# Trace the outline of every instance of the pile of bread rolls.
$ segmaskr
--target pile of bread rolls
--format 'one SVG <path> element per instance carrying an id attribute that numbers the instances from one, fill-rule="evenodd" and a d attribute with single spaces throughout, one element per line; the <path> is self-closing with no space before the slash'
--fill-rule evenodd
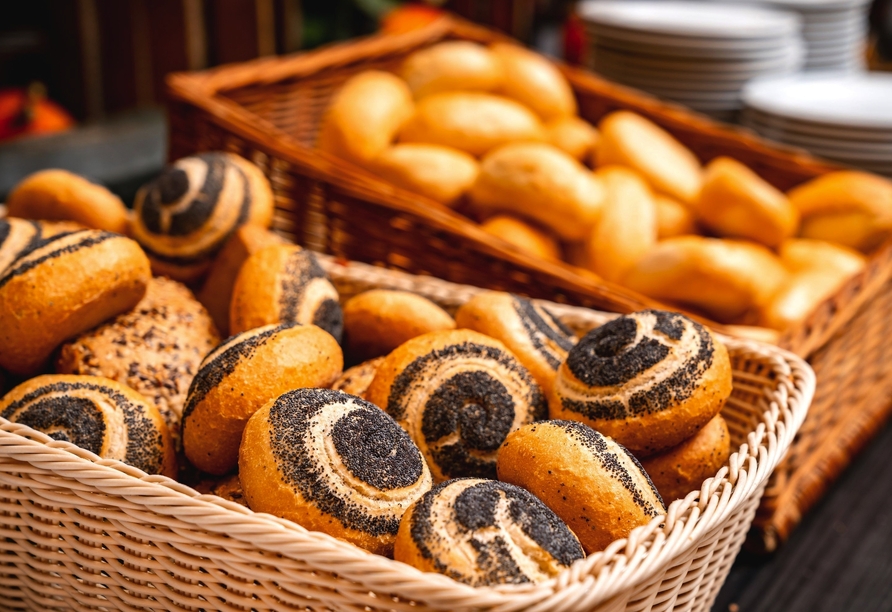
<path id="1" fill-rule="evenodd" d="M 272 195 L 262 171 L 232 154 L 211 153 L 178 160 L 138 193 L 132 215 L 110 192 L 75 176 L 57 170 L 28 177 L 8 198 L 11 217 L 0 219 L 0 370 L 11 389 L 0 399 L 0 415 L 88 449 L 102 458 L 121 460 L 148 472 L 179 478 L 259 511 L 275 514 L 382 555 L 477 586 L 542 581 L 666 512 L 666 503 L 695 491 L 729 459 L 730 439 L 720 412 L 731 392 L 731 367 L 726 349 L 708 329 L 676 313 L 648 311 L 620 317 L 577 339 L 544 305 L 502 292 L 481 292 L 452 316 L 430 300 L 404 291 L 372 290 L 343 301 L 314 255 L 269 233 Z"/>
<path id="2" fill-rule="evenodd" d="M 760 336 L 770 338 L 803 318 L 864 266 L 865 256 L 892 232 L 892 181 L 856 171 L 833 172 L 783 194 L 740 162 L 721 156 L 703 167 L 699 159 L 666 131 L 640 115 L 623 110 L 606 115 L 596 127 L 579 118 L 572 88 L 557 68 L 544 58 L 521 47 L 502 43 L 486 46 L 466 41 L 448 41 L 409 54 L 396 72 L 364 71 L 349 79 L 334 97 L 321 125 L 318 147 L 360 165 L 396 185 L 453 208 L 481 222 L 482 228 L 537 258 L 570 262 L 591 274 L 723 323 L 769 328 Z"/>

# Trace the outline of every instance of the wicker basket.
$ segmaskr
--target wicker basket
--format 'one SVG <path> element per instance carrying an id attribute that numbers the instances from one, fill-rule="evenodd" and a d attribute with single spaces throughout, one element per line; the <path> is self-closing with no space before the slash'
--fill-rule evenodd
<path id="1" fill-rule="evenodd" d="M 204 495 L 164 477 L 150 476 L 116 461 L 101 460 L 86 451 L 0 418 L 0 529 L 6 540 L 0 556 L 0 608 L 11 609 L 317 610 L 495 610 L 582 611 L 708 610 L 727 574 L 745 536 L 769 476 L 790 445 L 803 420 L 814 391 L 814 374 L 802 360 L 779 349 L 738 340 L 727 340 L 734 373 L 734 391 L 723 412 L 733 438 L 730 462 L 698 490 L 671 505 L 667 516 L 635 530 L 628 539 L 615 542 L 605 551 L 581 560 L 553 580 L 537 585 L 474 589 L 437 574 L 427 574 L 269 515 L 258 514 L 212 495 Z M 453 310 L 479 289 L 359 264 L 343 265 L 324 259 L 343 298 L 376 286 L 418 292 Z M 598 326 L 613 315 L 567 306 L 550 306 L 569 326 L 581 330 Z"/>
<path id="2" fill-rule="evenodd" d="M 264 167 L 273 182 L 278 208 L 276 228 L 317 251 L 419 274 L 431 274 L 452 281 L 617 312 L 629 312 L 653 305 L 653 301 L 622 288 L 578 275 L 571 267 L 529 258 L 450 211 L 387 184 L 361 169 L 312 149 L 324 109 L 334 91 L 348 77 L 366 68 L 393 68 L 411 51 L 445 39 L 465 39 L 487 43 L 502 38 L 498 33 L 448 18 L 423 30 L 400 36 L 379 36 L 297 56 L 266 59 L 205 72 L 173 75 L 169 81 L 170 152 L 172 159 L 203 150 L 225 149 L 240 153 Z M 784 539 L 885 420 L 892 408 L 892 361 L 885 359 L 884 339 L 892 330 L 892 317 L 882 316 L 892 298 L 892 247 L 886 246 L 876 254 L 863 272 L 801 324 L 785 332 L 780 346 L 808 359 L 821 378 L 810 419 L 769 486 L 754 524 L 753 545 L 771 550 Z M 720 154 L 735 157 L 783 190 L 836 168 L 798 151 L 764 141 L 748 131 L 722 125 L 678 107 L 603 80 L 587 72 L 563 68 L 576 93 L 581 115 L 593 123 L 613 109 L 633 109 L 665 127 L 706 162 Z"/>

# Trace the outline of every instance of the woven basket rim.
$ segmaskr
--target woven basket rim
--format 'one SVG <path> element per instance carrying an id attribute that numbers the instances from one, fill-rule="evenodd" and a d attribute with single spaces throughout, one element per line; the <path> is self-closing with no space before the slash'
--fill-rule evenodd
<path id="1" fill-rule="evenodd" d="M 392 593 L 449 608 L 465 601 L 478 605 L 505 605 L 522 601 L 529 605 L 548 601 L 553 596 L 603 602 L 648 578 L 670 560 L 697 544 L 697 536 L 717 526 L 764 482 L 790 446 L 814 394 L 815 380 L 811 368 L 795 355 L 773 346 L 730 338 L 726 340 L 730 354 L 766 363 L 776 376 L 776 387 L 758 424 L 715 477 L 708 479 L 700 490 L 672 503 L 666 515 L 634 530 L 628 539 L 614 541 L 606 550 L 579 561 L 553 579 L 534 585 L 513 585 L 473 588 L 439 574 L 423 573 L 407 565 L 372 554 L 322 533 L 309 531 L 291 521 L 255 512 L 211 494 L 202 494 L 167 477 L 150 475 L 118 461 L 101 459 L 86 450 L 0 418 L 0 453 L 88 483 L 103 492 L 150 505 L 160 515 L 186 520 L 200 518 L 202 528 L 228 537 L 242 546 L 285 557 L 323 551 L 331 561 L 319 563 L 318 570 L 329 571 L 380 593 Z M 561 316 L 606 320 L 617 315 L 545 302 Z M 339 274 L 365 274 L 363 263 L 344 266 L 327 261 L 326 268 L 343 268 Z M 439 281 L 444 291 L 464 286 Z M 393 274 L 377 268 L 377 274 Z"/>

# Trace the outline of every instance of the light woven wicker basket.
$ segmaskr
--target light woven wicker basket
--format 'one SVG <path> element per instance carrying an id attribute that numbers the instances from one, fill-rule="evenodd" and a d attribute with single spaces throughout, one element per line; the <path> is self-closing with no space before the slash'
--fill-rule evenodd
<path id="1" fill-rule="evenodd" d="M 0 532 L 6 541 L 0 552 L 0 607 L 10 610 L 101 609 L 144 610 L 378 610 L 620 611 L 708 610 L 729 570 L 750 525 L 769 476 L 788 449 L 812 399 L 816 383 L 811 369 L 799 358 L 773 347 L 728 339 L 734 372 L 734 391 L 723 413 L 733 437 L 730 461 L 698 491 L 672 504 L 666 516 L 634 531 L 628 539 L 614 542 L 608 549 L 580 561 L 554 579 L 537 585 L 474 589 L 437 574 L 428 574 L 272 516 L 256 513 L 212 495 L 204 495 L 164 477 L 150 476 L 116 461 L 101 460 L 86 451 L 0 418 Z M 480 289 L 354 263 L 347 266 L 322 258 L 343 298 L 373 287 L 401 288 L 422 294 L 452 310 Z M 555 313 L 577 331 L 592 328 L 615 316 L 552 303 Z"/>

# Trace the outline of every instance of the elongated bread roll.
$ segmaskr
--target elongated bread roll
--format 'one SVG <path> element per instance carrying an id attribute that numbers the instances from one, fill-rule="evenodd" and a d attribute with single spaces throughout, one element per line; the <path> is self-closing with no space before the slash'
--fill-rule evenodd
<path id="1" fill-rule="evenodd" d="M 658 236 L 659 240 L 675 236 L 697 234 L 696 217 L 689 207 L 668 196 L 661 194 L 655 194 L 654 199 L 656 206 L 657 214 Z"/>
<path id="2" fill-rule="evenodd" d="M 495 215 L 481 224 L 481 229 L 501 238 L 528 254 L 545 259 L 556 261 L 561 260 L 561 249 L 557 241 L 548 233 L 524 221 L 509 215 Z"/>
<path id="3" fill-rule="evenodd" d="M 862 270 L 866 262 L 866 258 L 858 252 L 849 248 L 821 240 L 803 239 L 790 239 L 781 244 L 778 253 L 785 266 L 792 272 L 802 272 L 813 269 L 829 271 L 843 275 L 850 276 Z"/>
<path id="4" fill-rule="evenodd" d="M 507 96 L 517 100 L 537 113 L 542 119 L 547 120 L 560 116 L 567 116 L 575 114 L 577 109 L 576 102 L 572 89 L 567 81 L 554 64 L 541 55 L 516 45 L 499 43 L 491 46 L 491 50 L 501 61 L 505 75 L 501 91 Z"/>
<path id="5" fill-rule="evenodd" d="M 406 81 L 414 96 L 418 98 L 445 91 L 492 91 L 501 85 L 504 79 L 504 71 L 497 57 L 487 47 L 468 41 L 447 41 L 413 53 L 405 60 L 399 74 Z"/>
<path id="6" fill-rule="evenodd" d="M 473 185 L 479 172 L 479 165 L 476 159 L 470 155 L 457 149 L 436 145 L 416 143 L 405 143 L 389 147 L 373 162 L 372 167 L 376 174 L 402 188 L 427 197 L 444 205 L 451 206 Z"/>
<path id="7" fill-rule="evenodd" d="M 549 143 L 564 151 L 579 161 L 585 163 L 591 159 L 600 137 L 596 128 L 581 118 L 574 116 L 562 116 L 547 122 L 546 127 L 547 139 Z"/>

